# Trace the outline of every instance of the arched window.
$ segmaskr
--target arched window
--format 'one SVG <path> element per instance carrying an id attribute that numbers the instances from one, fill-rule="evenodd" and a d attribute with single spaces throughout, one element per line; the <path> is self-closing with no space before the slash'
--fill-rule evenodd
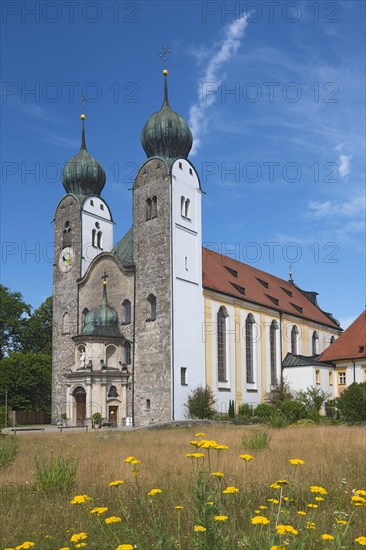
<path id="1" fill-rule="evenodd" d="M 333 334 L 330 339 L 330 344 L 334 343 L 335 341 L 335 337 Z"/>
<path id="2" fill-rule="evenodd" d="M 125 299 L 122 304 L 123 308 L 123 324 L 130 324 L 131 322 L 131 302 L 127 299 Z"/>
<path id="3" fill-rule="evenodd" d="M 103 249 L 102 232 L 103 231 L 98 231 L 97 236 L 97 248 L 98 248 L 102 250 Z"/>
<path id="4" fill-rule="evenodd" d="M 156 297 L 152 294 L 150 294 L 147 299 L 147 321 L 155 321 L 156 319 L 156 312 L 157 308 L 156 303 Z"/>
<path id="5" fill-rule="evenodd" d="M 277 383 L 277 334 L 278 326 L 277 321 L 273 320 L 270 327 L 270 354 L 271 376 L 271 387 Z"/>
<path id="6" fill-rule="evenodd" d="M 85 322 L 87 313 L 89 313 L 89 309 L 88 308 L 84 308 L 82 312 L 82 325 L 81 329 L 83 329 L 85 325 Z"/>
<path id="7" fill-rule="evenodd" d="M 113 345 L 108 345 L 106 348 L 106 361 L 105 361 L 107 366 L 116 368 L 118 365 L 117 348 Z"/>
<path id="8" fill-rule="evenodd" d="M 124 356 L 124 361 L 123 361 L 126 365 L 130 365 L 131 363 L 131 346 L 130 342 L 126 342 L 123 344 Z"/>
<path id="9" fill-rule="evenodd" d="M 111 385 L 108 392 L 108 398 L 117 398 L 119 395 L 116 386 L 112 385 Z"/>
<path id="10" fill-rule="evenodd" d="M 221 306 L 218 312 L 217 317 L 217 354 L 218 376 L 218 382 L 227 382 L 227 374 L 226 351 L 226 319 L 228 315 L 226 308 L 223 306 Z"/>
<path id="11" fill-rule="evenodd" d="M 317 331 L 314 331 L 312 337 L 312 355 L 317 355 L 318 353 L 318 347 L 319 337 Z"/>
<path id="12" fill-rule="evenodd" d="M 254 383 L 254 367 L 253 344 L 253 326 L 255 322 L 253 315 L 250 313 L 247 317 L 245 325 L 246 339 L 246 377 L 247 383 Z"/>
<path id="13" fill-rule="evenodd" d="M 298 353 L 298 345 L 299 333 L 298 329 L 296 325 L 293 325 L 291 332 L 291 353 L 295 355 Z"/>
<path id="14" fill-rule="evenodd" d="M 98 230 L 94 229 L 92 231 L 92 247 L 97 247 L 97 241 L 96 237 L 97 231 Z"/>
<path id="15" fill-rule="evenodd" d="M 69 334 L 70 332 L 70 318 L 68 313 L 67 312 L 63 315 L 62 332 L 64 334 Z"/>
<path id="16" fill-rule="evenodd" d="M 152 216 L 152 201 L 149 197 L 146 201 L 146 208 L 145 213 L 146 211 L 145 218 L 146 220 L 150 220 Z"/>
<path id="17" fill-rule="evenodd" d="M 183 196 L 181 196 L 181 216 L 184 217 L 185 213 L 185 197 Z"/>
<path id="18" fill-rule="evenodd" d="M 186 199 L 185 204 L 185 216 L 188 220 L 190 218 L 189 213 L 190 199 Z"/>
<path id="19" fill-rule="evenodd" d="M 66 221 L 64 226 L 63 233 L 63 248 L 68 247 L 70 247 L 72 244 L 71 233 L 71 227 L 69 221 Z"/>
<path id="20" fill-rule="evenodd" d="M 155 195 L 152 199 L 152 203 L 151 218 L 156 218 L 157 216 L 157 198 Z"/>

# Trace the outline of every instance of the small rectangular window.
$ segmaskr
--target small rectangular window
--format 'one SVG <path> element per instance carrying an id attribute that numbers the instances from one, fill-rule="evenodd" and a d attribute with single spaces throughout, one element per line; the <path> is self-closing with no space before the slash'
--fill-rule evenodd
<path id="1" fill-rule="evenodd" d="M 90 205 L 93 206 L 94 206 L 94 204 L 93 200 L 90 200 Z"/>
<path id="2" fill-rule="evenodd" d="M 333 372 L 330 371 L 329 374 L 329 385 L 332 386 L 333 384 Z"/>
<path id="3" fill-rule="evenodd" d="M 179 162 L 179 169 L 181 169 L 182 171 L 183 167 L 183 166 L 181 162 Z"/>
<path id="4" fill-rule="evenodd" d="M 104 210 L 104 205 L 102 204 L 100 204 L 100 209 L 103 210 Z"/>
<path id="5" fill-rule="evenodd" d="M 193 175 L 193 171 L 192 168 L 189 168 L 189 171 L 190 175 Z"/>
<path id="6" fill-rule="evenodd" d="M 316 370 L 315 372 L 316 376 L 316 384 L 319 385 L 320 383 L 320 370 Z"/>
<path id="7" fill-rule="evenodd" d="M 342 371 L 344 372 L 340 372 L 338 373 L 339 375 L 339 385 L 345 385 L 346 383 L 346 372 Z"/>
<path id="8" fill-rule="evenodd" d="M 150 399 L 146 399 L 146 409 L 149 410 L 151 409 L 151 403 Z"/>
<path id="9" fill-rule="evenodd" d="M 187 368 L 183 367 L 181 369 L 181 385 L 187 385 Z"/>

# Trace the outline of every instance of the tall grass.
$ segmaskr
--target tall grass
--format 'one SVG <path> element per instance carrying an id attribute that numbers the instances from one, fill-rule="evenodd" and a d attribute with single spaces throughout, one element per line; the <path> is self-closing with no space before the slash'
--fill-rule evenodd
<path id="1" fill-rule="evenodd" d="M 15 436 L 0 435 L 0 469 L 4 468 L 10 464 L 15 458 L 17 453 L 18 447 L 18 442 Z"/>
<path id="2" fill-rule="evenodd" d="M 290 549 L 311 550 L 328 548 L 361 548 L 353 539 L 365 534 L 362 516 L 364 508 L 351 505 L 352 490 L 366 489 L 364 427 L 329 426 L 295 427 L 271 431 L 271 446 L 253 454 L 254 459 L 248 463 L 238 457 L 244 452 L 242 440 L 264 430 L 252 427 L 205 425 L 208 440 L 214 439 L 229 446 L 228 451 L 202 450 L 206 458 L 194 459 L 185 456 L 200 450 L 189 444 L 195 433 L 192 429 L 153 430 L 130 432 L 101 432 L 90 434 L 25 434 L 18 436 L 20 447 L 16 460 L 5 472 L 0 472 L 0 503 L 1 507 L 0 530 L 4 547 L 14 547 L 27 540 L 36 542 L 36 550 L 58 550 L 64 547 L 75 548 L 70 535 L 83 532 L 87 534 L 87 547 L 97 550 L 114 550 L 121 544 L 133 544 L 138 550 L 172 549 L 269 550 L 272 545 L 284 545 Z M 87 495 L 92 499 L 80 504 L 70 504 L 71 498 L 58 492 L 34 492 L 34 457 L 46 461 L 60 453 L 79 462 L 74 495 Z M 317 502 L 309 489 L 311 485 L 323 486 L 328 491 L 324 501 L 318 501 L 318 508 L 308 508 L 307 504 Z M 275 523 L 292 525 L 299 534 L 276 535 Z M 271 521 L 269 525 L 251 525 L 257 510 Z M 142 462 L 134 466 L 138 471 L 135 477 L 132 465 L 123 461 L 129 455 L 135 456 Z M 290 483 L 277 490 L 268 486 L 277 480 L 286 480 Z M 295 467 L 288 462 L 293 458 L 301 458 L 306 464 Z M 328 533 L 336 538 L 328 543 L 321 541 L 321 535 Z M 107 511 L 99 516 L 91 511 L 96 507 L 107 507 Z M 104 519 L 111 516 L 121 518 L 120 522 L 107 524 Z M 224 494 L 223 490 L 229 486 L 237 488 L 238 492 Z M 306 529 L 306 521 L 315 522 L 316 530 Z M 157 487 L 163 491 L 149 497 L 147 493 Z M 121 484 L 109 488 L 109 482 L 123 479 Z M 210 475 L 213 470 L 224 473 L 223 477 Z M 228 520 L 216 521 L 214 516 L 227 516 Z M 195 526 L 202 526 L 207 531 L 194 531 Z M 307 516 L 298 516 L 298 510 L 306 512 Z M 343 518 L 349 524 L 335 523 Z M 209 451 L 211 468 L 207 468 Z M 269 497 L 279 503 L 267 502 Z"/>
<path id="3" fill-rule="evenodd" d="M 75 486 L 75 481 L 78 464 L 78 461 L 72 457 L 64 457 L 60 452 L 57 456 L 51 455 L 49 459 L 44 458 L 46 457 L 35 458 L 35 488 L 49 494 L 55 493 L 64 494 L 70 494 Z"/>

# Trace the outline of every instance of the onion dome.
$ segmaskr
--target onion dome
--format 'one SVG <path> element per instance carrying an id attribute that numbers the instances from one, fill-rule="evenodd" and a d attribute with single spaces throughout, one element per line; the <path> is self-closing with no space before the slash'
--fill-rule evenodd
<path id="1" fill-rule="evenodd" d="M 168 98 L 167 78 L 168 72 L 165 68 L 163 71 L 164 79 L 164 100 L 160 111 L 153 114 L 143 128 L 141 136 L 141 142 L 144 150 L 148 158 L 157 156 L 171 162 L 178 158 L 187 158 L 192 147 L 193 140 L 191 130 L 181 115 L 173 111 L 170 106 Z"/>
<path id="2" fill-rule="evenodd" d="M 106 176 L 104 170 L 94 157 L 91 156 L 87 150 L 85 139 L 85 129 L 84 125 L 85 115 L 81 114 L 82 126 L 82 136 L 80 152 L 69 160 L 65 165 L 62 174 L 62 182 L 66 192 L 79 196 L 99 195 L 105 184 Z"/>
<path id="3" fill-rule="evenodd" d="M 118 317 L 116 311 L 107 304 L 107 297 L 106 282 L 104 279 L 103 284 L 103 296 L 101 305 L 99 307 L 88 312 L 85 317 L 85 323 L 81 335 L 86 336 L 119 337 L 121 337 L 118 324 Z"/>

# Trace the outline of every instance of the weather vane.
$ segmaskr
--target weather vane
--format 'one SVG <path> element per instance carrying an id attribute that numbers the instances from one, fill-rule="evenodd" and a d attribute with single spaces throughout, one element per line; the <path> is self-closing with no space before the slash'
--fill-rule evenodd
<path id="1" fill-rule="evenodd" d="M 81 107 L 84 112 L 85 108 L 86 97 L 82 94 L 81 97 L 80 102 L 79 102 Z"/>
<path id="2" fill-rule="evenodd" d="M 290 262 L 288 267 L 289 269 L 290 282 L 293 282 L 293 278 L 292 277 L 293 273 L 292 268 L 293 267 L 291 263 Z"/>
<path id="3" fill-rule="evenodd" d="M 164 69 L 166 69 L 166 63 L 168 54 L 172 53 L 171 52 L 171 48 L 168 48 L 166 44 L 163 45 L 163 49 L 162 51 L 159 55 L 159 57 L 163 60 L 164 64 Z"/>

